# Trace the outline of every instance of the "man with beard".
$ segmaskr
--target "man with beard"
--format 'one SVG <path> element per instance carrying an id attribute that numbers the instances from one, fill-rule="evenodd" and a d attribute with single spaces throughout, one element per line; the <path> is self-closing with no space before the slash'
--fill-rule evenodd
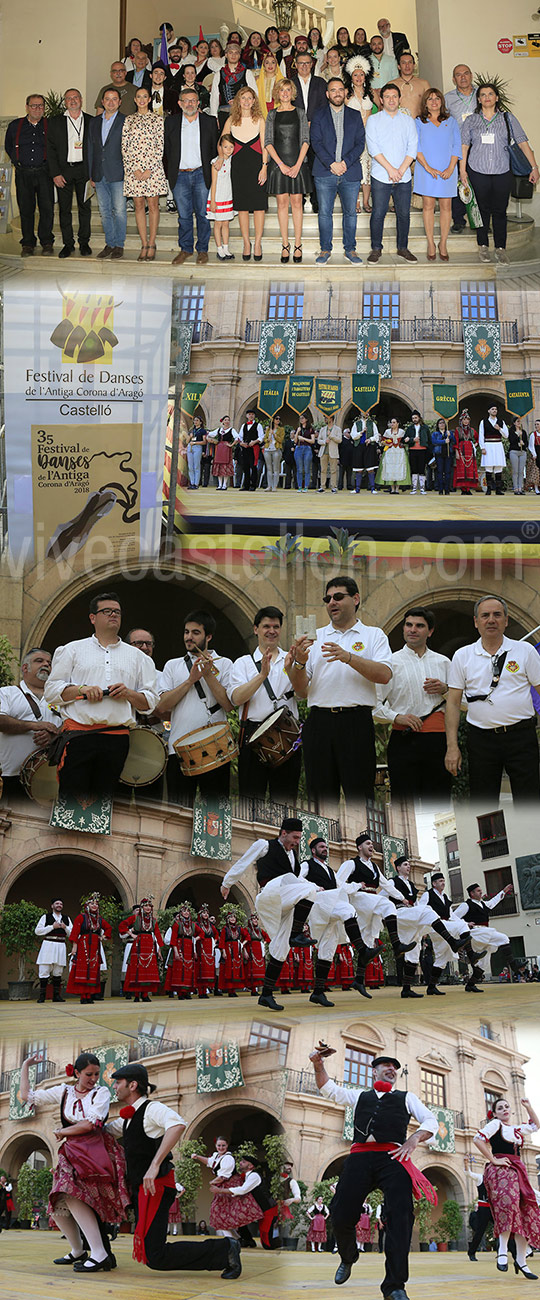
<path id="1" fill-rule="evenodd" d="M 169 660 L 163 669 L 158 713 L 163 717 L 170 712 L 169 757 L 167 772 L 167 785 L 170 802 L 193 805 L 198 786 L 201 794 L 228 795 L 230 782 L 230 762 L 198 776 L 189 776 L 182 773 L 174 744 L 191 733 L 214 723 L 225 722 L 231 703 L 228 693 L 232 666 L 232 660 L 219 655 L 211 646 L 216 624 L 213 614 L 205 610 L 193 610 L 184 618 L 184 645 L 186 653 L 183 657 Z"/>
<path id="2" fill-rule="evenodd" d="M 61 993 L 62 976 L 66 965 L 66 943 L 72 932 L 73 926 L 71 919 L 63 911 L 63 903 L 61 899 L 51 900 L 50 911 L 42 915 L 35 929 L 35 933 L 42 941 L 36 961 L 40 983 L 40 992 L 37 1003 L 45 1003 L 49 979 L 52 979 L 53 1002 L 64 1002 Z"/>
<path id="3" fill-rule="evenodd" d="M 241 796 L 263 799 L 292 806 L 296 801 L 301 765 L 300 735 L 296 736 L 298 742 L 284 762 L 275 767 L 262 760 L 249 741 L 263 721 L 285 708 L 293 715 L 294 720 L 298 723 L 298 708 L 288 674 L 292 661 L 291 653 L 281 648 L 279 644 L 283 625 L 283 612 L 275 606 L 266 606 L 257 611 L 254 621 L 254 630 L 258 644 L 252 655 L 244 655 L 235 661 L 231 673 L 230 689 L 232 704 L 239 709 L 241 718 L 241 735 L 238 765 L 239 792 Z"/>
<path id="4" fill-rule="evenodd" d="M 35 646 L 27 651 L 21 663 L 21 680 L 18 685 L 0 687 L 0 769 L 3 781 L 2 801 L 6 802 L 11 799 L 19 800 L 28 797 L 20 779 L 20 772 L 26 760 L 37 750 L 46 748 L 58 731 L 59 717 L 50 707 L 44 697 L 44 688 L 51 671 L 51 653 Z"/>

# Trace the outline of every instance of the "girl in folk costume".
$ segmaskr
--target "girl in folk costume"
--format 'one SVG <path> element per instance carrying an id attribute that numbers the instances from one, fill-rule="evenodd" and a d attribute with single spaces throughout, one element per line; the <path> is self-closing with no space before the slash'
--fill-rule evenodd
<path id="1" fill-rule="evenodd" d="M 397 419 L 392 418 L 388 427 L 383 435 L 383 441 L 384 449 L 376 479 L 376 483 L 391 488 L 392 494 L 398 494 L 400 487 L 410 487 L 411 481 L 408 456 L 403 444 L 404 430 L 400 427 Z"/>
<path id="2" fill-rule="evenodd" d="M 150 993 L 159 990 L 160 976 L 158 960 L 159 950 L 163 948 L 164 942 L 157 924 L 154 920 L 152 898 L 143 898 L 138 905 L 138 912 L 131 915 L 119 924 L 120 935 L 126 935 L 131 942 L 131 947 L 124 985 L 124 994 L 134 994 L 134 1001 L 150 1001 Z"/>
<path id="3" fill-rule="evenodd" d="M 84 911 L 75 918 L 70 936 L 72 945 L 68 981 L 66 989 L 67 995 L 75 996 L 79 994 L 81 1004 L 88 1004 L 101 993 L 101 970 L 103 957 L 101 939 L 110 939 L 112 934 L 111 925 L 100 916 L 99 905 L 99 894 L 95 893 L 89 898 L 84 907 Z"/>
<path id="4" fill-rule="evenodd" d="M 488 1161 L 484 1171 L 484 1180 L 493 1214 L 494 1232 L 498 1237 L 497 1270 L 507 1272 L 508 1238 L 513 1233 L 516 1246 L 515 1270 L 531 1280 L 537 1280 L 526 1264 L 527 1243 L 536 1249 L 540 1246 L 540 1212 L 520 1154 L 525 1134 L 537 1132 L 540 1122 L 527 1098 L 521 1101 L 530 1122 L 514 1127 L 511 1123 L 511 1107 L 506 1099 L 499 1097 L 488 1114 L 488 1121 L 474 1138 L 474 1143 Z"/>
<path id="5" fill-rule="evenodd" d="M 214 989 L 215 975 L 215 952 L 219 939 L 217 928 L 210 921 L 209 909 L 206 903 L 200 907 L 194 931 L 195 935 L 196 949 L 195 981 L 199 998 L 207 998 L 210 990 Z"/>
<path id="6" fill-rule="evenodd" d="M 370 1243 L 372 1239 L 371 1207 L 367 1201 L 362 1205 L 362 1213 L 356 1225 L 356 1237 L 358 1249 L 363 1251 L 366 1243 Z"/>
<path id="7" fill-rule="evenodd" d="M 233 453 L 235 442 L 235 437 L 231 428 L 224 428 L 219 426 L 208 440 L 208 445 L 214 448 L 213 453 L 212 474 L 217 480 L 217 490 L 226 490 L 228 486 L 228 480 L 232 480 L 234 473 L 234 462 Z"/>
<path id="8" fill-rule="evenodd" d="M 460 414 L 458 425 L 454 431 L 455 445 L 455 465 L 453 479 L 453 485 L 456 490 L 460 490 L 462 495 L 469 495 L 472 490 L 479 490 L 479 480 L 477 462 L 478 432 L 472 428 L 469 411 L 465 409 Z"/>
<path id="9" fill-rule="evenodd" d="M 214 221 L 214 238 L 216 245 L 217 255 L 220 260 L 234 260 L 234 254 L 229 251 L 229 223 L 236 215 L 233 205 L 231 175 L 231 160 L 235 150 L 235 142 L 230 134 L 222 134 L 219 143 L 220 153 L 212 161 L 211 191 L 207 203 L 207 219 Z"/>
<path id="10" fill-rule="evenodd" d="M 227 992 L 229 997 L 237 997 L 236 989 L 245 987 L 244 960 L 245 945 L 250 940 L 247 930 L 243 928 L 241 923 L 245 918 L 242 910 L 233 905 L 226 905 L 221 908 L 220 919 L 222 926 L 220 933 L 219 942 L 221 953 L 221 959 L 219 967 L 219 987 L 221 991 Z"/>
<path id="11" fill-rule="evenodd" d="M 257 913 L 253 912 L 250 917 L 247 926 L 249 941 L 245 950 L 245 984 L 251 989 L 251 996 L 256 996 L 260 991 L 264 983 L 266 950 L 265 945 L 269 943 L 269 937 L 260 927 Z"/>
<path id="12" fill-rule="evenodd" d="M 212 1206 L 210 1221 L 221 1231 L 221 1235 L 236 1237 L 240 1236 L 243 1244 L 249 1243 L 250 1235 L 246 1225 L 259 1222 L 261 1245 L 267 1248 L 273 1248 L 270 1236 L 273 1220 L 277 1218 L 277 1204 L 262 1185 L 262 1181 L 257 1169 L 257 1160 L 250 1150 L 240 1151 L 237 1156 L 237 1164 L 238 1172 L 226 1180 L 219 1179 L 214 1181 L 216 1204 Z M 245 1148 L 250 1148 L 251 1144 L 247 1143 Z"/>
<path id="13" fill-rule="evenodd" d="M 72 1083 L 33 1090 L 29 1081 L 29 1067 L 41 1061 L 41 1053 L 35 1053 L 24 1061 L 21 1068 L 20 1097 L 38 1110 L 52 1104 L 60 1106 L 60 1124 L 54 1134 L 60 1146 L 50 1194 L 48 1213 L 70 1245 L 69 1253 L 53 1261 L 58 1265 L 73 1266 L 76 1272 L 110 1271 L 116 1265 L 103 1224 L 120 1224 L 125 1217 L 130 1198 L 125 1182 L 125 1164 L 122 1147 L 103 1129 L 108 1117 L 110 1102 L 109 1088 L 99 1085 L 100 1065 L 97 1056 L 83 1052 L 72 1065 L 65 1066 Z M 84 1248 L 83 1234 L 90 1251 Z"/>
<path id="14" fill-rule="evenodd" d="M 307 1236 L 307 1240 L 311 1245 L 312 1252 L 316 1250 L 321 1251 L 327 1239 L 326 1221 L 329 1216 L 329 1211 L 324 1202 L 322 1196 L 319 1196 L 311 1206 L 307 1209 L 307 1216 L 310 1221 L 310 1227 Z"/>
<path id="15" fill-rule="evenodd" d="M 185 1191 L 185 1187 L 179 1182 L 175 1182 L 176 1195 L 175 1199 L 169 1210 L 168 1219 L 168 1230 L 172 1236 L 178 1235 L 178 1226 L 182 1221 L 182 1217 L 181 1198 Z"/>
<path id="16" fill-rule="evenodd" d="M 229 1150 L 228 1143 L 224 1136 L 216 1137 L 214 1153 L 209 1157 L 203 1156 L 192 1152 L 191 1159 L 209 1168 L 213 1175 L 210 1185 L 212 1189 L 237 1185 L 238 1179 L 234 1178 L 236 1170 L 235 1158 Z M 214 1192 L 209 1219 L 210 1226 L 216 1230 L 218 1236 L 235 1236 L 234 1232 L 222 1222 L 225 1203 L 223 1198 Z"/>
<path id="17" fill-rule="evenodd" d="M 533 491 L 538 495 L 540 492 L 540 420 L 535 420 L 534 428 L 529 437 L 525 485 L 525 492 Z"/>
<path id="18" fill-rule="evenodd" d="M 312 939 L 308 922 L 303 925 L 303 935 L 306 940 L 305 944 L 294 946 L 292 950 L 294 962 L 294 988 L 302 992 L 311 992 L 314 986 L 314 962 L 315 946 Z"/>
<path id="19" fill-rule="evenodd" d="M 334 987 L 339 987 L 343 990 L 347 990 L 351 988 L 355 978 L 354 961 L 354 950 L 351 944 L 338 944 L 334 960 L 335 970 Z"/>
<path id="20" fill-rule="evenodd" d="M 168 965 L 164 989 L 170 995 L 176 992 L 179 999 L 189 999 L 196 986 L 195 970 L 196 966 L 196 944 L 194 922 L 195 912 L 186 901 L 176 915 L 171 930 L 170 938 L 171 952 L 171 959 Z"/>

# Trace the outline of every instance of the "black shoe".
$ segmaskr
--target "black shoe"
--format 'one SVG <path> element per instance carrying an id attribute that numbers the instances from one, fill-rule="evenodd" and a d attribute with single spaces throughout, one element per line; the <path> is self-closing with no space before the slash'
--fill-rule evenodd
<path id="1" fill-rule="evenodd" d="M 74 250 L 74 247 L 64 246 L 60 251 L 58 255 L 60 259 L 64 259 L 70 257 Z"/>
<path id="2" fill-rule="evenodd" d="M 408 999 L 412 998 L 417 999 L 423 997 L 423 994 L 418 993 L 409 987 L 406 987 L 401 990 L 401 998 L 405 998 Z"/>
<path id="3" fill-rule="evenodd" d="M 398 1288 L 386 1294 L 385 1300 L 410 1300 L 405 1290 L 401 1288 Z"/>
<path id="4" fill-rule="evenodd" d="M 83 1263 L 88 1257 L 88 1251 L 83 1251 L 81 1255 L 75 1257 L 71 1252 L 68 1256 L 57 1258 L 52 1262 L 56 1265 L 62 1265 L 69 1266 L 76 1263 Z"/>
<path id="5" fill-rule="evenodd" d="M 53 993 L 53 996 L 52 1001 L 55 1003 L 65 1003 L 66 1000 L 59 994 L 61 993 Z M 42 999 L 38 999 L 39 1002 Z"/>
<path id="6" fill-rule="evenodd" d="M 349 1279 L 352 1269 L 352 1264 L 347 1263 L 342 1260 L 337 1269 L 334 1280 L 336 1284 L 340 1285 L 344 1283 Z"/>
<path id="7" fill-rule="evenodd" d="M 505 1260 L 505 1263 L 500 1263 L 498 1259 L 502 1257 L 497 1258 L 496 1264 L 497 1270 L 506 1273 L 508 1270 L 508 1263 L 506 1257 L 502 1256 Z"/>
<path id="8" fill-rule="evenodd" d="M 38 1004 L 44 1004 L 46 1000 L 46 996 L 45 992 L 41 991 L 37 1001 Z"/>
<path id="9" fill-rule="evenodd" d="M 415 942 L 407 944 L 400 942 L 394 947 L 394 956 L 400 956 L 412 950 L 416 946 Z"/>
<path id="10" fill-rule="evenodd" d="M 111 1271 L 112 1266 L 108 1255 L 104 1260 L 97 1262 L 89 1258 L 89 1267 L 84 1262 L 78 1261 L 73 1265 L 73 1271 L 75 1271 L 79 1274 L 91 1274 L 97 1271 Z"/>
<path id="11" fill-rule="evenodd" d="M 84 257 L 88 257 L 92 256 L 92 248 L 87 244 L 83 244 L 85 245 L 80 245 L 80 255 Z"/>
<path id="12" fill-rule="evenodd" d="M 234 1280 L 241 1276 L 242 1269 L 240 1255 L 240 1243 L 232 1238 L 229 1241 L 228 1263 L 226 1269 L 222 1272 L 221 1277 L 226 1280 Z"/>
<path id="13" fill-rule="evenodd" d="M 357 978 L 353 983 L 351 987 L 357 991 L 364 997 L 371 1000 L 372 996 L 368 991 L 365 985 L 361 980 Z"/>
<path id="14" fill-rule="evenodd" d="M 514 1270 L 517 1276 L 520 1271 L 527 1280 L 538 1280 L 538 1275 L 533 1274 L 527 1267 L 526 1265 L 524 1266 L 519 1265 L 515 1259 L 514 1262 Z"/>
<path id="15" fill-rule="evenodd" d="M 324 991 L 314 991 L 309 998 L 310 1002 L 328 1008 L 334 1007 L 335 1004 L 328 999 Z"/>
<path id="16" fill-rule="evenodd" d="M 277 1003 L 272 993 L 266 994 L 263 992 L 258 999 L 258 1004 L 274 1011 L 281 1011 L 285 1008 Z"/>
<path id="17" fill-rule="evenodd" d="M 472 982 L 467 982 L 464 987 L 466 992 L 482 994 L 482 990 L 476 987 L 476 985 Z"/>
<path id="18" fill-rule="evenodd" d="M 471 1262 L 477 1262 L 477 1258 L 475 1253 L 470 1251 L 467 1251 L 468 1257 Z"/>
<path id="19" fill-rule="evenodd" d="M 451 227 L 451 233 L 456 234 L 460 234 L 465 228 L 464 224 L 457 223 L 453 223 Z"/>
<path id="20" fill-rule="evenodd" d="M 427 992 L 427 996 L 445 996 L 445 993 L 437 988 L 436 986 L 430 987 L 428 985 Z"/>

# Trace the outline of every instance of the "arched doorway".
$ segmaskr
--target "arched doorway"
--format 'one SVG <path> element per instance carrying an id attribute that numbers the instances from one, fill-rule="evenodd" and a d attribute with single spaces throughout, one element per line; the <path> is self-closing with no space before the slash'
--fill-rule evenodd
<path id="1" fill-rule="evenodd" d="M 344 1151 L 341 1155 L 334 1157 L 321 1173 L 319 1182 L 320 1181 L 328 1179 L 337 1180 L 342 1171 L 346 1159 L 349 1153 L 348 1151 Z"/>
<path id="2" fill-rule="evenodd" d="M 198 911 L 203 903 L 207 903 L 210 911 L 210 915 L 218 916 L 223 900 L 220 892 L 223 876 L 201 870 L 196 874 L 184 878 L 174 886 L 164 904 L 166 908 L 179 905 L 186 900 Z M 235 884 L 231 889 L 228 900 L 242 907 L 249 917 L 252 910 L 252 904 L 247 894 Z"/>
<path id="3" fill-rule="evenodd" d="M 260 1163 L 260 1172 L 263 1179 L 267 1183 L 269 1173 L 266 1162 L 263 1140 L 267 1135 L 272 1136 L 284 1133 L 283 1127 L 277 1117 L 260 1107 L 247 1103 L 230 1105 L 221 1100 L 210 1113 L 206 1112 L 195 1124 L 188 1134 L 189 1138 L 201 1138 L 209 1156 L 214 1151 L 216 1138 L 220 1136 L 224 1137 L 233 1153 L 243 1142 L 250 1141 L 255 1145 Z M 203 1183 L 197 1204 L 197 1219 L 204 1218 L 208 1221 L 212 1194 L 209 1184 L 210 1179 L 203 1172 Z"/>
<path id="4" fill-rule="evenodd" d="M 82 853 L 54 853 L 42 856 L 22 869 L 10 887 L 4 902 L 18 902 L 24 899 L 34 901 L 46 911 L 49 907 L 50 901 L 61 897 L 67 912 L 72 917 L 78 914 L 81 908 L 81 897 L 95 890 L 103 896 L 110 896 L 127 908 L 129 904 L 127 893 L 106 866 L 93 858 Z"/>
<path id="5" fill-rule="evenodd" d="M 471 393 L 459 400 L 459 411 L 468 410 L 473 428 L 478 431 L 480 421 L 487 416 L 487 411 L 491 405 L 497 405 L 499 414 L 504 420 L 508 426 L 512 423 L 513 417 L 505 408 L 504 398 L 499 395 L 488 390 L 476 393 Z"/>
<path id="6" fill-rule="evenodd" d="M 465 1244 L 467 1233 L 467 1206 L 469 1194 L 463 1187 L 461 1183 L 454 1173 L 444 1166 L 434 1163 L 422 1167 L 422 1172 L 435 1188 L 437 1192 L 438 1202 L 437 1207 L 433 1209 L 430 1233 L 436 1225 L 447 1200 L 452 1200 L 456 1201 L 462 1212 L 463 1227 L 458 1242 L 462 1248 Z"/>
<path id="7" fill-rule="evenodd" d="M 6 1170 L 11 1179 L 15 1180 L 22 1165 L 28 1162 L 35 1168 L 51 1168 L 54 1160 L 53 1154 L 44 1138 L 33 1130 L 29 1132 L 25 1130 L 8 1141 L 0 1153 L 0 1167 Z"/>

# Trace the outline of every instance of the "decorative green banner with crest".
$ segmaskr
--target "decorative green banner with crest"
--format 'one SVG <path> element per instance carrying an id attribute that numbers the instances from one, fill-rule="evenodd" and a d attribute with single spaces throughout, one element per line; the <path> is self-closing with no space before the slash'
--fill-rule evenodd
<path id="1" fill-rule="evenodd" d="M 384 872 L 387 877 L 392 877 L 395 873 L 395 859 L 407 853 L 407 841 L 405 838 L 389 835 L 382 835 L 382 847 Z"/>
<path id="2" fill-rule="evenodd" d="M 331 415 L 341 408 L 342 402 L 342 380 L 319 379 L 315 379 L 315 403 L 318 409 L 327 415 Z"/>
<path id="3" fill-rule="evenodd" d="M 380 375 L 374 375 L 371 378 L 361 374 L 356 374 L 351 377 L 351 395 L 352 403 L 364 414 L 370 411 L 379 401 L 380 387 Z"/>
<path id="4" fill-rule="evenodd" d="M 113 1101 L 116 1095 L 114 1089 L 112 1075 L 114 1071 L 128 1064 L 129 1058 L 129 1049 L 127 1044 L 119 1044 L 115 1045 L 106 1045 L 98 1047 L 93 1050 L 101 1065 L 99 1084 L 108 1088 Z"/>
<path id="5" fill-rule="evenodd" d="M 312 398 L 314 381 L 314 376 L 290 375 L 288 382 L 288 394 L 287 401 L 289 406 L 300 415 L 309 407 Z"/>
<path id="6" fill-rule="evenodd" d="M 489 322 L 485 321 L 471 322 L 463 321 L 463 329 L 465 360 L 465 374 L 502 375 L 501 333 L 500 322 Z"/>
<path id="7" fill-rule="evenodd" d="M 274 379 L 263 379 L 260 381 L 258 405 L 259 409 L 268 416 L 272 416 L 283 407 L 285 399 L 285 389 L 287 382 L 286 378 L 278 378 Z"/>
<path id="8" fill-rule="evenodd" d="M 227 796 L 196 796 L 193 812 L 193 827 L 191 849 L 191 855 L 216 860 L 230 860 L 232 848 L 232 822 L 231 801 Z"/>
<path id="9" fill-rule="evenodd" d="M 342 1138 L 345 1142 L 354 1142 L 354 1107 L 351 1105 L 347 1105 L 345 1109 Z"/>
<path id="10" fill-rule="evenodd" d="M 534 390 L 532 381 L 526 380 L 519 380 L 517 381 L 505 381 L 506 397 L 506 408 L 512 415 L 523 417 L 533 410 L 535 405 Z"/>
<path id="11" fill-rule="evenodd" d="M 382 378 L 391 378 L 391 322 L 383 320 L 358 321 L 357 332 L 357 358 L 356 369 L 359 374 L 377 373 Z"/>
<path id="12" fill-rule="evenodd" d="M 32 1105 L 23 1101 L 20 1092 L 21 1069 L 15 1069 L 10 1072 L 9 1120 L 20 1120 L 32 1118 L 34 1114 L 34 1109 Z M 37 1065 L 30 1066 L 28 1075 L 30 1087 L 34 1089 L 36 1081 Z"/>
<path id="13" fill-rule="evenodd" d="M 190 418 L 192 418 L 196 410 L 201 398 L 207 387 L 206 383 L 188 381 L 184 384 L 181 395 L 180 402 L 181 411 Z"/>
<path id="14" fill-rule="evenodd" d="M 438 1130 L 433 1139 L 429 1141 L 429 1150 L 449 1153 L 455 1152 L 455 1132 L 454 1115 L 453 1111 L 445 1108 L 440 1108 L 430 1107 L 438 1122 Z"/>
<path id="15" fill-rule="evenodd" d="M 189 375 L 190 371 L 190 363 L 191 349 L 193 337 L 194 323 L 192 322 L 179 322 L 175 324 L 174 329 L 176 336 L 176 368 L 177 374 L 182 374 Z"/>
<path id="16" fill-rule="evenodd" d="M 280 374 L 285 375 L 292 374 L 294 370 L 297 335 L 298 326 L 296 321 L 292 322 L 269 320 L 261 324 L 261 330 L 257 368 L 257 374 L 262 375 Z"/>
<path id="17" fill-rule="evenodd" d="M 112 799 L 108 796 L 103 796 L 90 804 L 81 804 L 75 797 L 60 796 L 53 802 L 49 823 L 51 827 L 63 830 L 104 835 L 110 835 L 111 831 L 112 807 Z"/>
<path id="18" fill-rule="evenodd" d="M 195 1052 L 196 1070 L 196 1093 L 205 1093 L 221 1091 L 244 1086 L 240 1055 L 240 1048 L 237 1042 L 230 1041 L 226 1043 L 220 1043 L 208 1044 L 200 1042 L 196 1044 Z"/>
<path id="19" fill-rule="evenodd" d="M 309 813 L 302 813 L 302 822 L 303 826 L 301 843 L 299 847 L 299 856 L 301 862 L 310 858 L 310 852 L 309 841 L 316 835 L 322 837 L 328 842 L 329 832 L 329 819 Z"/>
<path id="20" fill-rule="evenodd" d="M 435 412 L 447 420 L 454 417 L 458 414 L 459 407 L 458 402 L 458 389 L 456 385 L 444 384 L 432 384 L 433 405 Z"/>

